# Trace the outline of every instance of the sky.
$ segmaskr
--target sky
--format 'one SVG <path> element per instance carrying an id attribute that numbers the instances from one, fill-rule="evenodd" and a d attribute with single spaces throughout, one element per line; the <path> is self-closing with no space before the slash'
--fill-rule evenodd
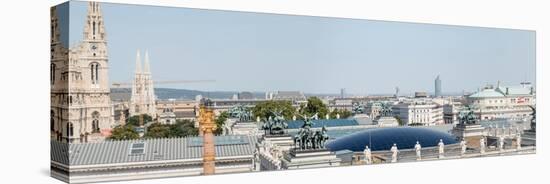
<path id="1" fill-rule="evenodd" d="M 264 91 L 297 90 L 309 93 L 339 93 L 342 87 L 350 94 L 393 94 L 397 86 L 403 94 L 418 91 L 434 92 L 434 78 L 440 74 L 443 93 L 455 93 L 474 90 L 486 84 L 494 84 L 498 81 L 505 85 L 516 85 L 525 80 L 535 82 L 535 31 L 455 26 L 320 17 L 179 8 L 102 3 L 102 7 L 108 44 L 110 82 L 131 82 L 134 74 L 136 51 L 141 50 L 142 58 L 146 49 L 149 53 L 152 76 L 155 81 L 180 80 L 215 80 L 215 83 L 196 83 L 161 85 L 154 86 L 186 89 L 220 91 Z M 82 40 L 87 2 L 71 1 L 70 6 L 69 44 L 73 46 Z"/>

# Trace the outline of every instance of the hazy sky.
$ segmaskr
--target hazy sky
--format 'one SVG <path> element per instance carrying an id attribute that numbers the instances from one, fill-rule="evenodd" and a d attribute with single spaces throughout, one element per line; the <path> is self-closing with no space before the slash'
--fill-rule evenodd
<path id="1" fill-rule="evenodd" d="M 316 93 L 339 93 L 339 88 L 345 88 L 348 93 L 361 94 L 392 93 L 397 85 L 403 94 L 418 91 L 434 92 L 434 78 L 440 73 L 443 92 L 460 92 L 464 90 L 475 90 L 480 86 L 500 80 L 502 84 L 514 85 L 524 80 L 535 81 L 535 32 L 531 31 L 422 24 L 331 18 L 253 13 L 113 4 L 102 3 L 102 9 L 107 33 L 110 71 L 110 82 L 130 82 L 133 78 L 136 50 L 149 51 L 153 80 L 189 80 L 214 79 L 216 83 L 165 85 L 155 86 L 205 90 L 256 91 L 277 90 L 297 90 Z M 70 44 L 74 45 L 82 39 L 87 2 L 70 2 Z"/>

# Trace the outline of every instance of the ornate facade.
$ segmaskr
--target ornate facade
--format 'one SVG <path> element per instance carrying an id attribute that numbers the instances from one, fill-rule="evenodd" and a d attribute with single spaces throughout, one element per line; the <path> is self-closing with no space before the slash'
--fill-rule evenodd
<path id="1" fill-rule="evenodd" d="M 83 39 L 80 43 L 67 50 L 60 40 L 60 35 L 69 33 L 61 33 L 59 28 L 58 17 L 55 8 L 52 9 L 51 20 L 52 29 L 51 44 L 51 121 L 52 139 L 69 142 L 94 142 L 101 141 L 110 134 L 111 129 L 114 125 L 114 117 L 112 104 L 110 98 L 110 90 L 108 76 L 108 60 L 106 34 L 100 6 L 98 2 L 89 2 L 84 30 Z"/>

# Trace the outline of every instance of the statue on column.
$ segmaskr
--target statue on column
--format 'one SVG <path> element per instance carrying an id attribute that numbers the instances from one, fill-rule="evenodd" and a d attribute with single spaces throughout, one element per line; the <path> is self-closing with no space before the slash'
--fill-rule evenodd
<path id="1" fill-rule="evenodd" d="M 369 149 L 368 144 L 365 148 L 364 152 L 365 160 L 366 164 L 372 164 L 372 157 L 370 147 Z"/>
<path id="2" fill-rule="evenodd" d="M 483 154 L 485 153 L 485 140 L 483 136 L 480 140 L 480 153 Z"/>
<path id="3" fill-rule="evenodd" d="M 397 162 L 398 153 L 399 151 L 396 144 L 394 143 L 390 150 L 392 153 L 392 158 L 391 162 L 393 163 Z"/>
<path id="4" fill-rule="evenodd" d="M 444 144 L 442 139 L 441 138 L 438 144 L 439 148 L 439 158 L 444 158 Z"/>
<path id="5" fill-rule="evenodd" d="M 521 137 L 521 133 L 517 133 L 519 134 L 516 134 L 516 149 L 520 150 L 521 148 L 521 141 L 522 141 Z"/>
<path id="6" fill-rule="evenodd" d="M 254 155 L 253 164 L 253 168 L 255 171 L 259 171 L 260 169 L 259 164 L 260 166 L 259 161 L 260 161 L 259 157 L 259 153 L 257 148 L 255 151 L 254 149 L 253 157 Z"/>
<path id="7" fill-rule="evenodd" d="M 467 149 L 467 145 L 465 140 L 463 137 L 460 143 L 461 151 L 461 155 L 464 155 L 465 154 Z"/>
<path id="8" fill-rule="evenodd" d="M 421 160 L 421 144 L 420 146 L 419 141 L 416 141 L 415 147 L 413 148 L 415 148 L 416 156 L 416 160 Z"/>
<path id="9" fill-rule="evenodd" d="M 536 132 L 536 108 L 532 106 L 528 106 L 532 109 L 531 117 L 532 115 L 530 126 L 531 126 L 531 130 L 534 132 Z"/>
<path id="10" fill-rule="evenodd" d="M 504 136 L 501 135 L 499 138 L 499 151 L 501 151 L 501 153 L 504 149 L 504 140 L 505 142 Z"/>

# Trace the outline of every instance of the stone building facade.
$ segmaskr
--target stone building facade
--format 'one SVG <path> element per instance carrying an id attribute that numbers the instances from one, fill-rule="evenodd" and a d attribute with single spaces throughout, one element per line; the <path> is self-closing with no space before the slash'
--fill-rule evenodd
<path id="1" fill-rule="evenodd" d="M 101 141 L 109 135 L 114 123 L 114 115 L 112 104 L 110 98 L 110 91 L 108 75 L 108 58 L 106 33 L 101 9 L 98 2 L 89 2 L 88 7 L 82 41 L 70 49 L 66 49 L 67 44 L 62 44 L 60 40 L 61 34 L 68 34 L 67 29 L 59 29 L 59 18 L 55 9 L 56 8 L 52 8 L 51 23 L 52 27 L 51 50 L 51 121 L 51 125 L 52 139 L 69 142 L 94 142 Z"/>

